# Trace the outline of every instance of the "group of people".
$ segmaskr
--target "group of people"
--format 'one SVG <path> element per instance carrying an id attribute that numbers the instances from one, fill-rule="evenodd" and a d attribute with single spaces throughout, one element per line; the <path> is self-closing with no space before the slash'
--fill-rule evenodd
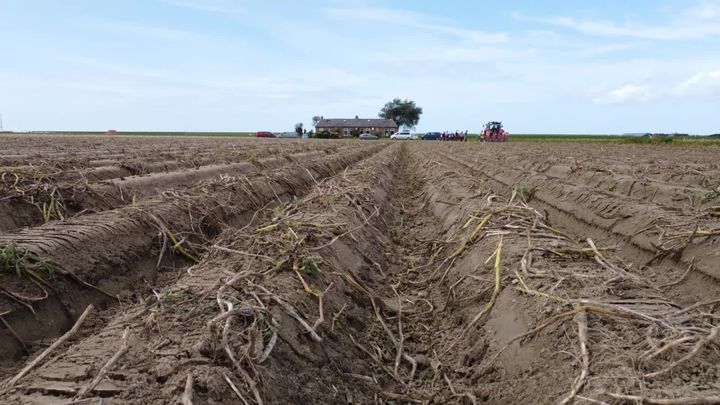
<path id="1" fill-rule="evenodd" d="M 467 141 L 468 139 L 468 132 L 467 130 L 463 132 L 462 131 L 458 131 L 452 132 L 446 131 L 441 134 L 440 140 L 445 141 Z"/>

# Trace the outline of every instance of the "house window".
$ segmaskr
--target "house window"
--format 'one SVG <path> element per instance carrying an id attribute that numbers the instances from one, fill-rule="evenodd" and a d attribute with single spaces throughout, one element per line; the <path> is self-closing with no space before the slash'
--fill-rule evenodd
<path id="1" fill-rule="evenodd" d="M 343 131 L 343 136 L 346 137 L 350 136 L 350 129 L 348 128 L 344 128 Z"/>

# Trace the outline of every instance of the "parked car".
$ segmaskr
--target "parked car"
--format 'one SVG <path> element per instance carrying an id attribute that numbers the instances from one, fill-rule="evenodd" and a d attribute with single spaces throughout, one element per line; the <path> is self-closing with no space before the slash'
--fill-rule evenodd
<path id="1" fill-rule="evenodd" d="M 394 133 L 396 134 L 391 135 L 390 139 L 395 140 L 413 140 L 417 139 L 417 138 L 416 134 L 408 130 L 404 130 Z"/>
<path id="2" fill-rule="evenodd" d="M 281 133 L 280 133 L 275 137 L 280 138 L 287 138 L 294 139 L 298 137 L 298 136 L 296 132 L 283 132 Z"/>
<path id="3" fill-rule="evenodd" d="M 379 139 L 378 136 L 375 135 L 370 133 L 364 133 L 359 135 L 359 139 L 362 140 L 375 140 Z"/>
<path id="4" fill-rule="evenodd" d="M 421 139 L 426 140 L 438 140 L 441 138 L 442 134 L 439 132 L 428 132 L 423 135 L 422 135 Z"/>
<path id="5" fill-rule="evenodd" d="M 272 132 L 268 131 L 259 131 L 256 133 L 256 137 L 263 138 L 274 138 L 276 137 Z"/>

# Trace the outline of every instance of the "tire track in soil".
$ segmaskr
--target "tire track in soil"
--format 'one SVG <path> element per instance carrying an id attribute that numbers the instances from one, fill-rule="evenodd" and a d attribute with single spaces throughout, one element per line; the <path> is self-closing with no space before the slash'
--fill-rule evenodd
<path id="1" fill-rule="evenodd" d="M 33 312 L 16 301 L 8 301 L 6 295 L 0 295 L 3 312 L 10 310 L 2 317 L 12 329 L 0 328 L 0 355 L 11 363 L 25 352 L 23 344 L 29 345 L 41 339 L 56 336 L 68 329 L 89 303 L 102 304 L 101 309 L 112 303 L 107 294 L 81 283 L 90 283 L 122 301 L 130 298 L 140 290 L 149 288 L 162 289 L 157 283 L 159 250 L 158 225 L 152 217 L 159 218 L 178 239 L 186 236 L 195 243 L 209 243 L 225 224 L 242 224 L 251 220 L 253 212 L 273 200 L 287 200 L 311 186 L 318 180 L 333 174 L 350 164 L 371 156 L 385 146 L 374 145 L 366 149 L 352 149 L 334 156 L 313 160 L 278 170 L 256 180 L 240 179 L 216 184 L 208 190 L 185 197 L 180 200 L 148 201 L 135 206 L 102 212 L 0 236 L 0 245 L 14 244 L 58 265 L 72 277 L 57 274 L 55 282 L 46 290 L 51 296 L 36 303 Z M 39 289 L 26 280 L 3 277 L 4 288 L 37 296 Z M 191 262 L 175 252 L 165 255 L 159 267 L 173 274 L 177 268 L 187 267 Z"/>

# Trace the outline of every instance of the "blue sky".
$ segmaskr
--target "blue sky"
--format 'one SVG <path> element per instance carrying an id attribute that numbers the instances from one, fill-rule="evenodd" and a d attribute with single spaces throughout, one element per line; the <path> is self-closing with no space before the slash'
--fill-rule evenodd
<path id="1" fill-rule="evenodd" d="M 0 110 L 7 130 L 97 130 L 220 131 L 291 130 L 295 122 L 310 123 L 313 114 L 328 117 L 375 116 L 385 102 L 395 97 L 414 99 L 425 110 L 417 130 L 479 130 L 486 120 L 503 120 L 511 133 L 613 133 L 651 131 L 705 133 L 720 133 L 720 0 L 526 1 L 345 0 L 273 1 L 227 0 L 0 0 Z"/>

